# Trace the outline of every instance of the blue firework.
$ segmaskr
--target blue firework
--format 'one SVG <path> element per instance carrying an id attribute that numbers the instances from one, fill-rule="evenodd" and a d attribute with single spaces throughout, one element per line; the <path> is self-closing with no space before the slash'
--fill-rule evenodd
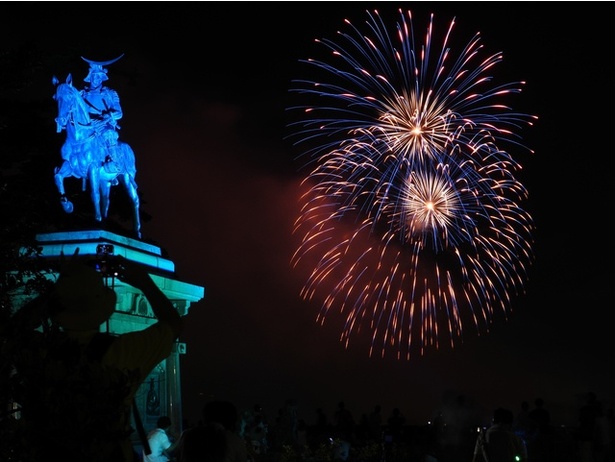
<path id="1" fill-rule="evenodd" d="M 532 260 L 533 219 L 521 206 L 529 194 L 516 177 L 522 167 L 505 148 L 522 146 L 517 130 L 537 117 L 515 112 L 502 101 L 521 91 L 523 81 L 494 86 L 490 70 L 503 59 L 500 53 L 485 56 L 478 33 L 455 55 L 451 43 L 454 19 L 444 34 L 442 44 L 433 53 L 434 19 L 431 15 L 423 43 L 418 48 L 410 11 L 401 11 L 391 34 L 378 11 L 368 12 L 365 33 L 346 20 L 350 32 L 339 32 L 339 40 L 317 39 L 332 60 L 302 60 L 320 80 L 294 80 L 291 90 L 303 102 L 288 109 L 299 115 L 289 126 L 311 169 L 303 184 L 302 209 L 294 230 L 302 239 L 291 263 L 313 265 L 301 296 L 323 302 L 317 319 L 322 323 L 333 310 L 341 314 L 345 321 L 341 339 L 347 344 L 353 334 L 367 331 L 371 337 L 370 355 L 393 348 L 401 358 L 447 341 L 452 347 L 470 325 L 477 331 L 488 330 L 497 312 L 508 314 L 513 297 L 522 292 Z"/>

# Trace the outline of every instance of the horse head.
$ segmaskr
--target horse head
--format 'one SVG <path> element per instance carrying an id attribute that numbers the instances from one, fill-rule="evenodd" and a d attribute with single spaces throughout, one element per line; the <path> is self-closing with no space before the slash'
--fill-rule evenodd
<path id="1" fill-rule="evenodd" d="M 53 76 L 52 83 L 56 87 L 56 92 L 54 93 L 53 98 L 57 103 L 58 107 L 58 115 L 55 119 L 56 125 L 56 132 L 59 133 L 64 129 L 65 129 L 69 119 L 70 108 L 67 103 L 68 99 L 66 95 L 69 94 L 65 88 L 66 85 L 72 86 L 72 76 L 70 73 L 66 79 L 66 83 L 60 84 L 60 83 L 56 76 Z"/>
<path id="2" fill-rule="evenodd" d="M 56 88 L 53 98 L 57 103 L 58 109 L 58 114 L 55 120 L 57 134 L 63 130 L 67 128 L 67 136 L 77 138 L 79 137 L 77 133 L 78 129 L 90 126 L 90 118 L 87 109 L 78 89 L 72 85 L 72 75 L 68 74 L 65 83 L 60 83 L 58 79 L 54 76 L 52 82 Z"/>

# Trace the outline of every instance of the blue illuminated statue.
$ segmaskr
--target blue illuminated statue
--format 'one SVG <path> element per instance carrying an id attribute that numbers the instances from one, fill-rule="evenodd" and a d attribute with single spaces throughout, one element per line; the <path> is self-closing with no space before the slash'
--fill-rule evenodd
<path id="1" fill-rule="evenodd" d="M 133 204 L 134 222 L 134 231 L 137 237 L 141 239 L 139 208 L 139 200 L 135 178 L 136 168 L 134 153 L 129 145 L 119 140 L 119 126 L 118 121 L 123 116 L 118 93 L 102 84 L 108 79 L 105 67 L 120 59 L 123 55 L 115 59 L 103 62 L 95 62 L 82 57 L 90 65 L 89 72 L 84 81 L 90 84 L 81 91 L 73 85 L 70 73 L 64 83 L 60 83 L 55 76 L 52 81 L 56 87 L 54 98 L 59 106 L 56 121 L 57 132 L 66 131 L 66 140 L 61 149 L 62 165 L 55 169 L 54 179 L 60 195 L 61 204 L 65 212 L 72 213 L 73 205 L 66 195 L 64 179 L 68 177 L 82 178 L 82 188 L 84 192 L 89 185 L 94 208 L 95 220 L 100 221 L 107 218 L 111 186 L 123 184 Z"/>

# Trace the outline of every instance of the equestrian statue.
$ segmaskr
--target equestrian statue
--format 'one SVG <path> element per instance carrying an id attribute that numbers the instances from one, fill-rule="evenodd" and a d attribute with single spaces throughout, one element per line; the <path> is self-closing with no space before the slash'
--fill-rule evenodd
<path id="1" fill-rule="evenodd" d="M 108 215 L 111 187 L 121 183 L 130 197 L 133 206 L 134 232 L 137 238 L 141 238 L 138 188 L 135 180 L 136 168 L 134 152 L 128 144 L 119 140 L 119 121 L 123 115 L 117 92 L 103 85 L 104 81 L 108 80 L 106 67 L 120 59 L 122 55 L 117 58 L 103 62 L 92 61 L 82 57 L 89 65 L 89 72 L 84 81 L 89 84 L 82 91 L 73 86 L 71 73 L 63 84 L 54 76 L 52 81 L 56 89 L 53 99 L 57 102 L 58 112 L 55 120 L 57 134 L 66 130 L 66 139 L 61 148 L 62 164 L 54 169 L 54 180 L 60 195 L 60 203 L 65 213 L 72 213 L 74 206 L 67 196 L 64 185 L 64 180 L 69 177 L 82 178 L 82 191 L 89 187 L 96 221 L 102 222 Z"/>

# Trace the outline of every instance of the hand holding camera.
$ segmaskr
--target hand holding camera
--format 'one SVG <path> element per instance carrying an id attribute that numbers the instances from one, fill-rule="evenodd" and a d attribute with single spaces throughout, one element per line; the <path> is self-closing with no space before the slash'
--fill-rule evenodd
<path id="1" fill-rule="evenodd" d="M 142 290 L 156 285 L 142 266 L 119 255 L 114 255 L 114 246 L 111 244 L 100 244 L 97 246 L 96 269 L 105 277 L 109 277 L 116 278 L 125 283 Z"/>
<path id="2" fill-rule="evenodd" d="M 139 289 L 143 290 L 149 286 L 147 285 L 153 285 L 155 288 L 155 284 L 149 275 L 142 266 L 132 261 L 126 259 L 122 256 L 113 256 L 108 267 L 113 269 L 113 275 L 121 281 Z"/>

